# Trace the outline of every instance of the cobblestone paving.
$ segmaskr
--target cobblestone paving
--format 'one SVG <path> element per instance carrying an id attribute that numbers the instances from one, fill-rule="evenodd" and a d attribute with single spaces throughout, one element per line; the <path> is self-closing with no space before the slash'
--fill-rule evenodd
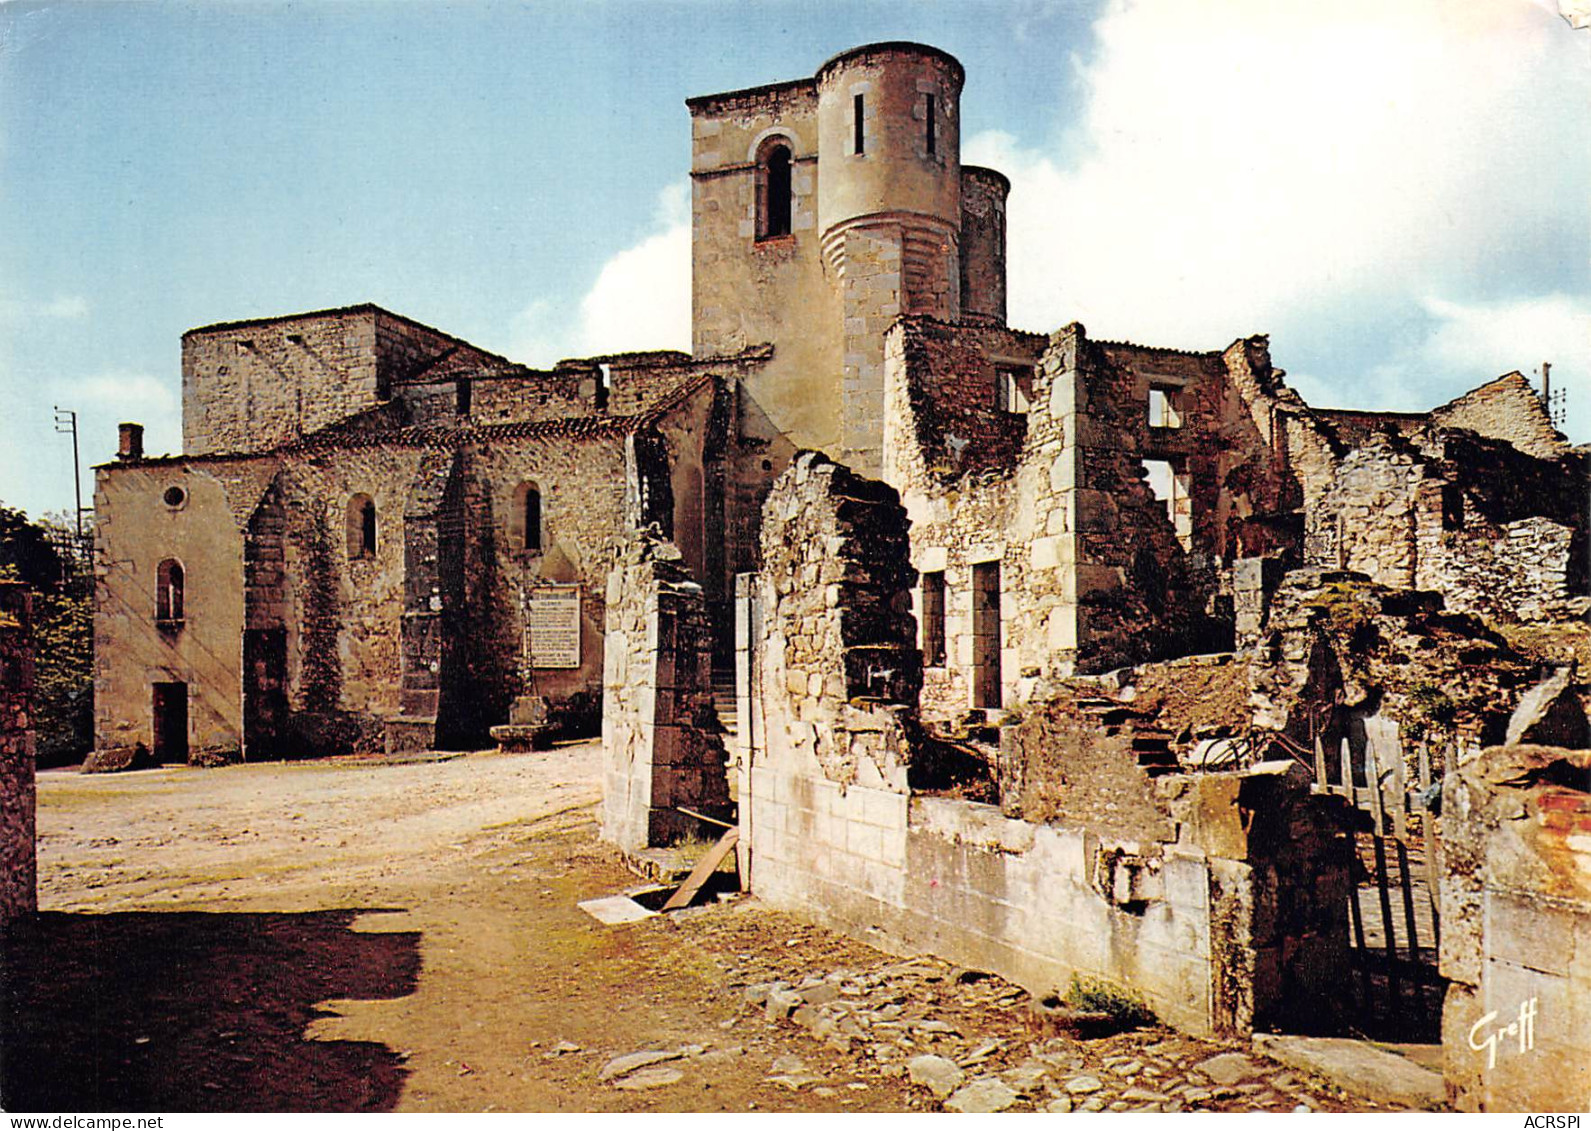
<path id="1" fill-rule="evenodd" d="M 851 1057 L 859 1069 L 903 1076 L 914 1086 L 913 1099 L 922 1107 L 971 1112 L 1013 1111 L 1084 1112 L 1271 1111 L 1363 1111 L 1372 1106 L 1333 1086 L 1282 1067 L 1244 1046 L 1193 1039 L 1160 1027 L 1142 1028 L 1092 1040 L 1044 1032 L 1023 990 L 991 975 L 959 969 L 934 958 L 883 961 L 875 966 L 805 973 L 792 979 L 760 978 L 751 970 L 741 988 L 746 1012 L 764 1025 L 803 1027 L 826 1053 Z M 776 1064 L 769 1078 L 793 1089 L 824 1087 L 824 1078 L 798 1062 Z"/>

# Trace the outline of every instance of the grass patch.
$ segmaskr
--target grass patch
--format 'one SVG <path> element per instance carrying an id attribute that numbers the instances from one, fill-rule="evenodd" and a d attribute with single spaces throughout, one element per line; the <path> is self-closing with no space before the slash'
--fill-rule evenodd
<path id="1" fill-rule="evenodd" d="M 1077 1010 L 1107 1014 L 1123 1029 L 1155 1024 L 1156 1018 L 1142 998 L 1109 981 L 1074 974 L 1063 998 L 1066 1004 Z"/>

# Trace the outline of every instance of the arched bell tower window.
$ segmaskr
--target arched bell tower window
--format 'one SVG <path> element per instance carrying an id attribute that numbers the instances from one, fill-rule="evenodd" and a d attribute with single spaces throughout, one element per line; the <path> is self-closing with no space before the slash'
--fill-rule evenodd
<path id="1" fill-rule="evenodd" d="M 511 515 L 511 537 L 520 549 L 528 551 L 540 551 L 543 547 L 542 516 L 542 496 L 538 485 L 534 482 L 524 482 L 516 488 Z"/>
<path id="2" fill-rule="evenodd" d="M 175 626 L 184 620 L 184 592 L 185 584 L 184 571 L 181 563 L 174 559 L 165 559 L 158 564 L 156 579 L 156 622 Z"/>
<path id="3" fill-rule="evenodd" d="M 789 235 L 792 229 L 792 155 L 789 146 L 782 140 L 773 140 L 762 148 L 757 164 L 757 239 L 765 239 Z"/>
<path id="4" fill-rule="evenodd" d="M 350 499 L 347 517 L 347 551 L 350 559 L 374 558 L 376 552 L 377 532 L 377 519 L 376 506 L 369 495 L 357 494 Z"/>

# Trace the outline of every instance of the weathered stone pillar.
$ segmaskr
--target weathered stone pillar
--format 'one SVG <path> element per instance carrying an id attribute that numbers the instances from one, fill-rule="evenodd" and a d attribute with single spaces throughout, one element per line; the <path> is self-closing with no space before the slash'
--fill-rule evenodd
<path id="1" fill-rule="evenodd" d="M 609 577 L 604 662 L 603 738 L 605 767 L 602 837 L 629 852 L 666 844 L 702 827 L 702 823 L 678 811 L 681 806 L 725 818 L 729 808 L 725 750 L 712 699 L 712 627 L 701 586 L 692 580 L 674 544 L 643 534 L 635 539 Z"/>
<path id="2" fill-rule="evenodd" d="M 14 923 L 37 912 L 36 849 L 35 745 L 31 706 L 34 672 L 30 592 L 18 583 L 0 583 L 0 936 Z"/>
<path id="3" fill-rule="evenodd" d="M 1451 1105 L 1465 1111 L 1585 1111 L 1591 1103 L 1591 751 L 1523 745 L 1488 748 L 1450 773 L 1443 784 L 1440 972 L 1451 980 L 1443 1010 L 1444 1073 Z"/>

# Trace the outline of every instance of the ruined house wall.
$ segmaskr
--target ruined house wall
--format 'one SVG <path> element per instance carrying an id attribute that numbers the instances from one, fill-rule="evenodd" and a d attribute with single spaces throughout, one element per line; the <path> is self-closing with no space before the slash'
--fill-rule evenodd
<path id="1" fill-rule="evenodd" d="M 1440 970 L 1450 980 L 1443 1012 L 1444 1074 L 1451 1104 L 1464 1111 L 1581 1111 L 1591 1105 L 1591 791 L 1591 752 L 1518 745 L 1488 749 L 1447 776 L 1443 787 Z"/>
<path id="2" fill-rule="evenodd" d="M 712 626 L 700 586 L 693 582 L 678 549 L 666 541 L 640 535 L 629 542 L 608 580 L 605 599 L 609 613 L 604 665 L 603 741 L 605 769 L 602 838 L 630 852 L 671 843 L 701 828 L 700 822 L 679 811 L 681 806 L 712 816 L 726 817 L 729 805 L 726 754 L 712 699 Z"/>
<path id="3" fill-rule="evenodd" d="M 904 549 L 858 533 L 901 526 L 904 516 L 889 495 L 810 454 L 802 454 L 769 496 L 763 571 L 744 586 L 745 623 L 762 625 L 742 638 L 742 716 L 750 721 L 740 787 L 742 835 L 751 846 L 751 888 L 772 905 L 794 908 L 885 948 L 935 953 L 973 968 L 994 970 L 1041 994 L 1065 987 L 1074 973 L 1105 978 L 1143 996 L 1162 1018 L 1189 1031 L 1240 1033 L 1295 1006 L 1310 984 L 1327 984 L 1340 971 L 1345 884 L 1302 777 L 1283 766 L 1180 782 L 1169 798 L 1171 842 L 1162 846 L 1104 839 L 1087 829 L 1040 825 L 1003 817 L 996 806 L 913 795 L 914 758 L 919 754 L 909 685 L 876 688 L 876 698 L 862 694 L 879 651 L 911 663 L 912 628 L 897 613 L 911 579 L 899 562 Z M 856 642 L 875 641 L 858 664 Z M 872 632 L 845 628 L 856 617 Z"/>
<path id="4" fill-rule="evenodd" d="M 25 587 L 14 583 L 0 583 L 0 938 L 4 937 L 11 925 L 37 911 L 35 750 L 31 703 L 34 679 L 31 595 Z"/>
<path id="5" fill-rule="evenodd" d="M 1482 435 L 1511 443 L 1521 451 L 1541 459 L 1554 459 L 1569 452 L 1568 442 L 1553 426 L 1544 406 L 1526 378 L 1518 372 L 1512 371 L 1431 411 L 1430 422 L 1437 427 L 1466 429 Z"/>
<path id="6" fill-rule="evenodd" d="M 1141 461 L 1147 434 L 1147 377 L 1112 363 L 1112 349 L 1126 361 L 1137 347 L 1101 347 L 1087 341 L 1080 326 L 1060 331 L 1043 347 L 1035 336 L 911 318 L 892 326 L 886 345 L 885 477 L 899 487 L 912 523 L 913 563 L 922 574 L 945 574 L 945 664 L 931 664 L 925 675 L 924 709 L 933 716 L 1026 700 L 1075 670 L 1096 671 L 1167 653 L 1194 640 L 1215 582 L 1210 569 L 1195 577 L 1165 507 L 1151 493 Z M 1020 368 L 1023 361 L 1036 362 L 1026 419 L 995 407 L 1000 369 Z M 979 640 L 978 606 L 977 567 L 998 563 L 1000 640 Z M 1167 354 L 1191 369 L 1214 370 L 1212 359 Z M 989 695 L 987 670 L 998 653 L 999 696 Z M 1215 397 L 1222 387 L 1212 377 L 1203 396 Z M 1173 363 L 1156 357 L 1160 371 Z M 923 613 L 921 588 L 914 605 Z"/>
<path id="7" fill-rule="evenodd" d="M 1546 608 L 1584 592 L 1586 573 L 1586 519 L 1578 500 L 1585 497 L 1586 472 L 1576 456 L 1541 461 L 1497 441 L 1454 430 L 1420 435 L 1413 442 L 1383 430 L 1343 458 L 1329 484 L 1308 512 L 1307 565 L 1362 572 L 1381 584 L 1442 592 L 1450 609 L 1517 618 L 1538 615 Z"/>
<path id="8" fill-rule="evenodd" d="M 1283 374 L 1271 364 L 1268 337 L 1258 335 L 1232 343 L 1222 355 L 1228 382 L 1238 405 L 1246 413 L 1260 442 L 1273 452 L 1278 466 L 1286 468 L 1275 497 L 1267 500 L 1270 510 L 1279 514 L 1289 511 L 1301 512 L 1310 507 L 1331 482 L 1340 453 L 1329 432 L 1299 395 L 1282 380 Z M 1284 545 L 1295 547 L 1303 531 L 1283 527 Z M 1244 548 L 1239 556 L 1253 556 L 1260 547 Z"/>
<path id="9" fill-rule="evenodd" d="M 1419 518 L 1415 507 L 1418 488 L 1427 473 L 1425 463 L 1411 446 L 1384 432 L 1374 436 L 1367 445 L 1348 454 L 1308 515 L 1309 532 L 1307 564 L 1318 568 L 1345 569 L 1363 573 L 1382 584 L 1407 588 L 1415 586 L 1418 564 L 1416 549 Z"/>

